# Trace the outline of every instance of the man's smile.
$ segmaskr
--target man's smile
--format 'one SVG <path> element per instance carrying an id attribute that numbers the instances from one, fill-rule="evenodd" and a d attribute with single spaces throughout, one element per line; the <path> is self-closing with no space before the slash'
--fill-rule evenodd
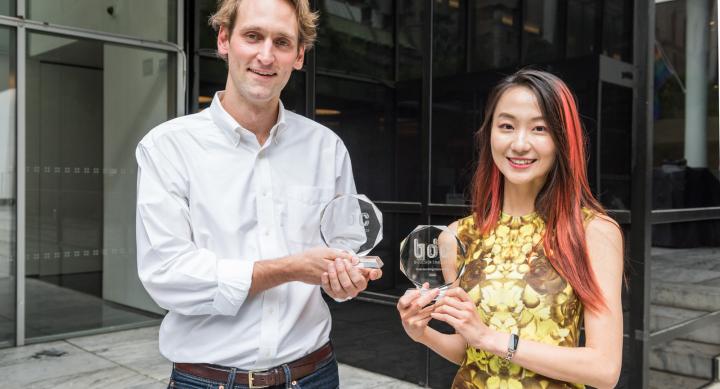
<path id="1" fill-rule="evenodd" d="M 260 76 L 267 77 L 277 76 L 277 73 L 272 71 L 266 70 L 262 70 L 250 68 L 248 68 L 249 71 Z"/>

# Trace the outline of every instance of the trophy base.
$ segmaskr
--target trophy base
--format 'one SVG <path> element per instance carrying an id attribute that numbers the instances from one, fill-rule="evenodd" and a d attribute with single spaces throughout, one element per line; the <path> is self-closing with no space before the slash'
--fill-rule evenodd
<path id="1" fill-rule="evenodd" d="M 380 269 L 384 265 L 381 259 L 377 256 L 358 256 L 359 263 L 353 266 L 357 268 L 376 269 Z"/>
<path id="2" fill-rule="evenodd" d="M 440 289 L 438 295 L 431 301 L 438 301 L 438 300 L 443 298 L 447 290 L 450 289 L 450 286 L 443 286 L 436 289 Z M 406 294 L 409 292 L 413 290 L 419 290 L 420 292 L 420 296 L 423 296 L 431 292 L 434 288 L 427 289 L 419 287 L 417 287 L 413 289 L 407 289 L 405 293 Z"/>

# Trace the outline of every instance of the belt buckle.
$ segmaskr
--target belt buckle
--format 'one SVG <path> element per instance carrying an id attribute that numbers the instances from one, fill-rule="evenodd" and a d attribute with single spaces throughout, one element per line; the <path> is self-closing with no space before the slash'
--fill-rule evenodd
<path id="1" fill-rule="evenodd" d="M 248 371 L 248 387 L 252 389 L 255 388 L 266 388 L 270 386 L 258 386 L 254 385 L 254 379 L 253 375 L 258 372 L 251 371 Z"/>

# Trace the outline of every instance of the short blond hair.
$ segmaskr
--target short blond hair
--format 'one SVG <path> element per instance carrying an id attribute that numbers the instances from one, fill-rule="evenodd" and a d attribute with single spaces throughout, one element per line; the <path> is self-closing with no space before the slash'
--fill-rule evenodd
<path id="1" fill-rule="evenodd" d="M 298 43 L 304 47 L 306 51 L 310 50 L 313 46 L 317 35 L 316 31 L 319 14 L 317 11 L 314 12 L 310 9 L 309 0 L 285 0 L 294 6 L 298 28 Z M 217 10 L 209 19 L 209 23 L 217 33 L 223 25 L 230 33 L 233 30 L 237 15 L 238 6 L 242 0 L 218 0 L 218 5 Z"/>

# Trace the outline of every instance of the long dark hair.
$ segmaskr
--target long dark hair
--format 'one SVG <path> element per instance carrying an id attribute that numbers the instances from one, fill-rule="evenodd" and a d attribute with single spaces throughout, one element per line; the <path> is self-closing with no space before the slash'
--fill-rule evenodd
<path id="1" fill-rule="evenodd" d="M 481 127 L 476 133 L 476 143 L 479 148 L 479 159 L 472 184 L 472 205 L 476 224 L 483 234 L 488 233 L 496 224 L 502 209 L 504 182 L 502 174 L 493 161 L 490 143 L 494 112 L 499 99 L 510 87 L 519 86 L 528 88 L 535 96 L 556 147 L 555 162 L 535 201 L 535 209 L 546 222 L 546 229 L 543 244 L 546 257 L 558 272 L 572 287 L 584 305 L 591 311 L 598 311 L 607 307 L 590 265 L 585 238 L 583 207 L 605 216 L 606 212 L 590 191 L 586 173 L 585 141 L 575 98 L 565 83 L 556 76 L 539 70 L 523 69 L 501 80 L 490 93 Z"/>

